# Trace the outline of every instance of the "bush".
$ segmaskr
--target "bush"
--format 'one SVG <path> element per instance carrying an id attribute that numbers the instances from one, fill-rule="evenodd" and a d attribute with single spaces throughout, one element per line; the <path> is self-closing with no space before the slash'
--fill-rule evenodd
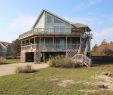
<path id="1" fill-rule="evenodd" d="M 6 59 L 4 57 L 0 57 L 0 64 L 5 64 L 6 63 Z"/>
<path id="2" fill-rule="evenodd" d="M 50 67 L 59 67 L 70 68 L 74 68 L 80 66 L 80 64 L 78 63 L 76 63 L 69 58 L 67 58 L 63 56 L 55 56 L 57 57 L 53 57 L 49 59 L 49 63 Z"/>
<path id="3" fill-rule="evenodd" d="M 32 73 L 38 71 L 34 69 L 29 65 L 22 67 L 17 67 L 15 72 L 18 73 Z"/>

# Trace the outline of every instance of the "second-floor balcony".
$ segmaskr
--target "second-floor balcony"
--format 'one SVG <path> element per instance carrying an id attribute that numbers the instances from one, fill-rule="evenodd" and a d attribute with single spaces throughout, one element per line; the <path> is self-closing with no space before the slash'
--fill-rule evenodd
<path id="1" fill-rule="evenodd" d="M 43 45 L 39 44 L 30 44 L 32 45 L 21 46 L 21 50 L 33 50 L 37 51 L 35 50 L 46 51 L 64 51 L 72 49 L 78 49 L 80 45 L 81 44 L 66 44 L 68 45 L 62 44 L 53 44 L 55 45 L 51 44 L 47 44 Z"/>
<path id="2" fill-rule="evenodd" d="M 19 36 L 20 40 L 21 39 L 31 36 L 36 35 L 79 35 L 83 34 L 79 31 L 74 30 L 76 29 L 68 28 L 36 28 L 31 30 L 27 32 L 26 32 Z M 72 33 L 72 31 L 73 31 L 73 32 Z"/>

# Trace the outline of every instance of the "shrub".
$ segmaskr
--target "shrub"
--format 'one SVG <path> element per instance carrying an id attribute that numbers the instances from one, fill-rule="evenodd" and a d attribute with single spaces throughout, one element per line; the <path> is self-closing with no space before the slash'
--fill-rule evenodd
<path id="1" fill-rule="evenodd" d="M 18 73 L 32 73 L 38 71 L 34 69 L 29 65 L 22 67 L 17 67 L 15 72 Z"/>
<path id="2" fill-rule="evenodd" d="M 49 59 L 49 63 L 50 67 L 59 67 L 70 68 L 74 68 L 80 66 L 80 63 L 76 63 L 69 58 L 67 58 L 63 56 L 55 56 L 57 57 L 53 57 Z"/>
<path id="3" fill-rule="evenodd" d="M 0 57 L 0 64 L 2 64 L 6 63 L 6 59 L 4 57 Z"/>

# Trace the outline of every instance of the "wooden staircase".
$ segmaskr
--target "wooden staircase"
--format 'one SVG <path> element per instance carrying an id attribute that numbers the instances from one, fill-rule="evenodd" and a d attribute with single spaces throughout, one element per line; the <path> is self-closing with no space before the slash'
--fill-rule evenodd
<path id="1" fill-rule="evenodd" d="M 77 54 L 71 58 L 74 62 L 79 63 L 83 66 L 86 65 L 84 66 L 90 67 L 91 65 L 91 59 L 83 54 Z"/>
<path id="2" fill-rule="evenodd" d="M 83 52 L 81 49 L 81 45 L 77 51 L 77 49 L 75 50 L 76 49 L 70 50 L 67 51 L 67 56 L 70 58 L 72 58 L 70 59 L 77 63 L 79 63 L 83 66 L 85 66 L 90 67 L 92 62 L 90 58 L 88 57 L 87 56 L 88 42 L 89 41 L 86 41 L 85 46 L 85 50 Z"/>
<path id="3" fill-rule="evenodd" d="M 65 55 L 69 58 L 73 58 L 72 57 L 77 54 L 78 50 L 76 49 L 68 49 L 66 52 L 67 55 Z"/>

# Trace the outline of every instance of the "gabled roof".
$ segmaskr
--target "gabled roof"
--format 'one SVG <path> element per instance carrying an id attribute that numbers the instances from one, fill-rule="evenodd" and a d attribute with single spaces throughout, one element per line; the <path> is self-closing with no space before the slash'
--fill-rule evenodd
<path id="1" fill-rule="evenodd" d="M 32 28 L 36 28 L 35 27 L 43 13 L 45 12 L 54 16 L 64 21 L 65 22 L 69 23 L 70 24 L 72 23 L 68 21 L 61 17 L 57 16 L 57 15 L 52 13 L 47 10 L 43 9 L 40 14 Z"/>
<path id="2" fill-rule="evenodd" d="M 0 45 L 5 48 L 7 48 L 10 43 L 6 42 L 4 42 L 0 41 Z"/>
<path id="3" fill-rule="evenodd" d="M 91 30 L 88 26 L 88 25 L 83 24 L 79 23 L 73 23 L 72 25 L 76 27 L 77 28 L 87 28 L 88 31 L 92 31 Z"/>

